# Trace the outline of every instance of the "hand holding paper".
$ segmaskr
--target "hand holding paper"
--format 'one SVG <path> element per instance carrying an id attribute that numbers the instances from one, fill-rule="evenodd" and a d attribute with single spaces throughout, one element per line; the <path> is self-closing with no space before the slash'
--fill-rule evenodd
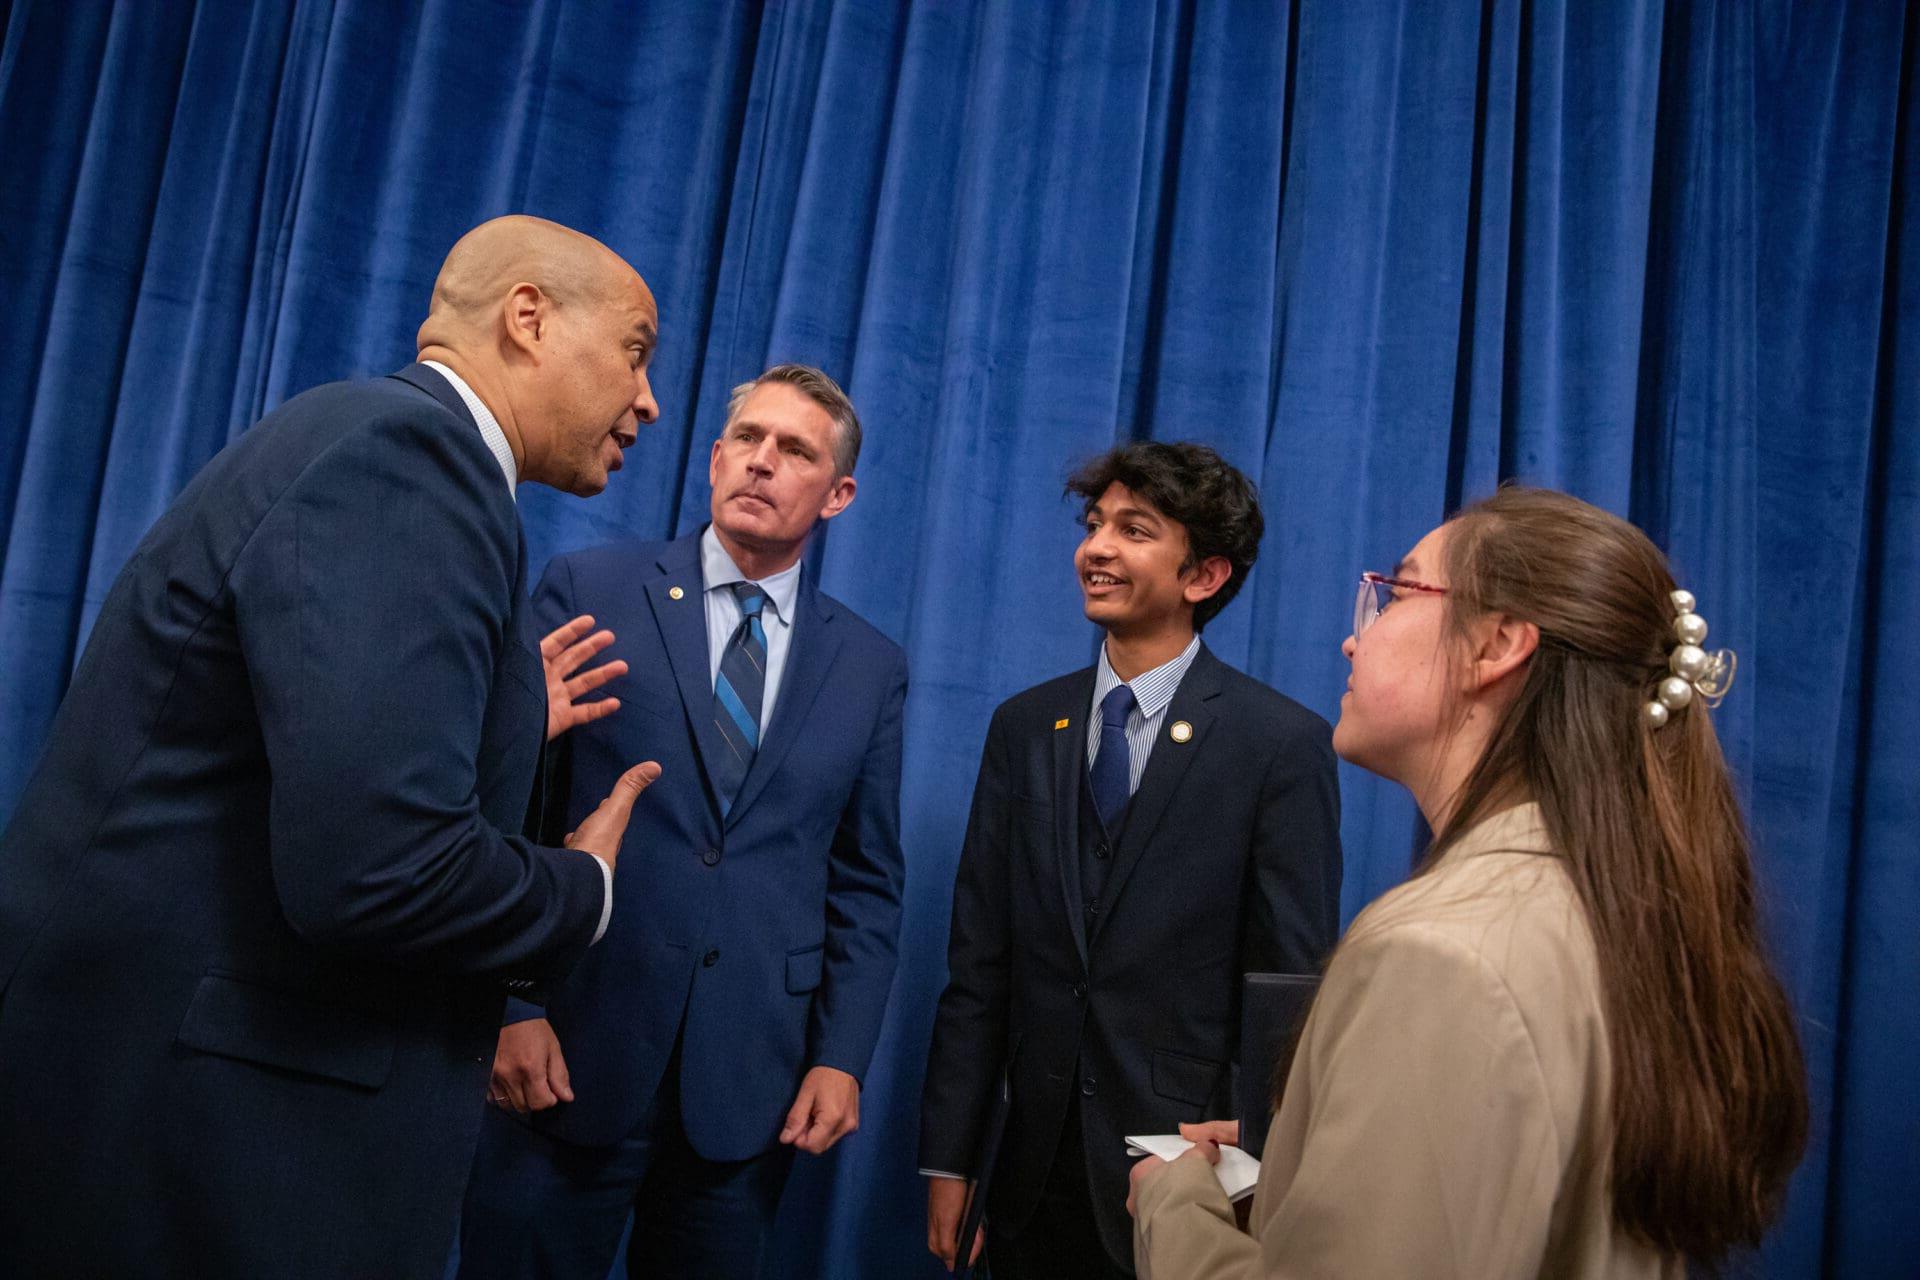
<path id="1" fill-rule="evenodd" d="M 1199 1154 L 1214 1165 L 1216 1177 L 1230 1201 L 1238 1202 L 1253 1192 L 1258 1180 L 1260 1162 L 1236 1146 L 1217 1144 L 1221 1139 L 1202 1135 Z M 1166 1161 L 1177 1159 L 1195 1148 L 1196 1143 L 1178 1135 L 1149 1135 L 1126 1137 L 1129 1154 L 1158 1157 Z M 1197 1130 L 1200 1126 L 1181 1126 Z M 1229 1124 L 1233 1122 L 1213 1122 L 1217 1124 Z"/>

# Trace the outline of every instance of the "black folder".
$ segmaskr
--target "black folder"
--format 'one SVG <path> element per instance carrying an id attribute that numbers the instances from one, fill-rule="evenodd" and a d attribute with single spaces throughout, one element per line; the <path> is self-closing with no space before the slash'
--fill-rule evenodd
<path id="1" fill-rule="evenodd" d="M 1235 1082 L 1234 1110 L 1241 1123 L 1240 1147 L 1258 1159 L 1263 1151 L 1277 1093 L 1276 1082 L 1284 1081 L 1300 1031 L 1319 984 L 1318 976 L 1271 973 L 1244 974 L 1239 1069 Z"/>
<path id="2" fill-rule="evenodd" d="M 994 1169 L 1010 1113 L 1011 1099 L 1010 1081 L 1013 1057 L 1018 1048 L 1017 1041 L 1001 1068 L 986 1127 L 968 1181 L 968 1190 L 958 1236 L 954 1274 L 957 1280 L 971 1280 L 975 1267 L 969 1263 L 971 1244 L 984 1222 Z M 985 1262 L 984 1247 L 979 1261 Z"/>

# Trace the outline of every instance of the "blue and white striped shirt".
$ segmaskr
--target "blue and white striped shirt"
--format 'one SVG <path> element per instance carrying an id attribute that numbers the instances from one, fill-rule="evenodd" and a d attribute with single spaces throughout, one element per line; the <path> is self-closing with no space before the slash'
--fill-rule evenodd
<path id="1" fill-rule="evenodd" d="M 1102 702 L 1106 695 L 1120 683 L 1128 683 L 1136 703 L 1129 713 L 1126 730 L 1129 752 L 1129 796 L 1137 791 L 1171 700 L 1197 654 L 1200 642 L 1197 633 L 1185 649 L 1172 660 L 1125 682 L 1121 681 L 1109 663 L 1105 643 L 1101 646 L 1092 698 L 1087 744 L 1087 761 L 1090 769 L 1096 757 L 1103 723 Z"/>

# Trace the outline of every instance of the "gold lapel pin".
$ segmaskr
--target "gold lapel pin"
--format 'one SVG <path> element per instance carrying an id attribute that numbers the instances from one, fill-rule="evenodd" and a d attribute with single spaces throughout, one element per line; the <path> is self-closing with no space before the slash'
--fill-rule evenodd
<path id="1" fill-rule="evenodd" d="M 1192 725 L 1188 722 L 1183 720 L 1174 722 L 1170 729 L 1170 738 L 1177 743 L 1186 743 L 1191 739 L 1193 732 Z"/>
<path id="2" fill-rule="evenodd" d="M 1055 722 L 1054 727 L 1055 731 L 1066 729 L 1069 725 L 1069 719 L 1062 718 Z"/>
<path id="3" fill-rule="evenodd" d="M 683 589 L 678 586 L 674 586 L 668 592 L 669 598 L 676 601 L 682 599 L 685 593 Z"/>

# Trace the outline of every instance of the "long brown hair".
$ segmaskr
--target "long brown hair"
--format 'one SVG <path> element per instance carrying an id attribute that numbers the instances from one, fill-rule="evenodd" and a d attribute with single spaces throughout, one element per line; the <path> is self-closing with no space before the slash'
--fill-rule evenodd
<path id="1" fill-rule="evenodd" d="M 1477 617 L 1496 611 L 1537 625 L 1541 637 L 1516 698 L 1504 712 L 1420 868 L 1425 871 L 1465 832 L 1522 791 L 1536 803 L 1585 907 L 1598 956 L 1612 1055 L 1612 1199 L 1619 1225 L 1657 1246 L 1711 1265 L 1736 1247 L 1754 1245 L 1777 1212 L 1806 1141 L 1807 1111 L 1803 1062 L 1787 999 L 1762 954 L 1748 835 L 1709 713 L 1698 699 L 1655 730 L 1641 716 L 1674 647 L 1673 578 L 1664 557 L 1640 529 L 1585 502 L 1553 491 L 1509 486 L 1457 515 L 1447 526 L 1448 618 L 1457 636 Z"/>

